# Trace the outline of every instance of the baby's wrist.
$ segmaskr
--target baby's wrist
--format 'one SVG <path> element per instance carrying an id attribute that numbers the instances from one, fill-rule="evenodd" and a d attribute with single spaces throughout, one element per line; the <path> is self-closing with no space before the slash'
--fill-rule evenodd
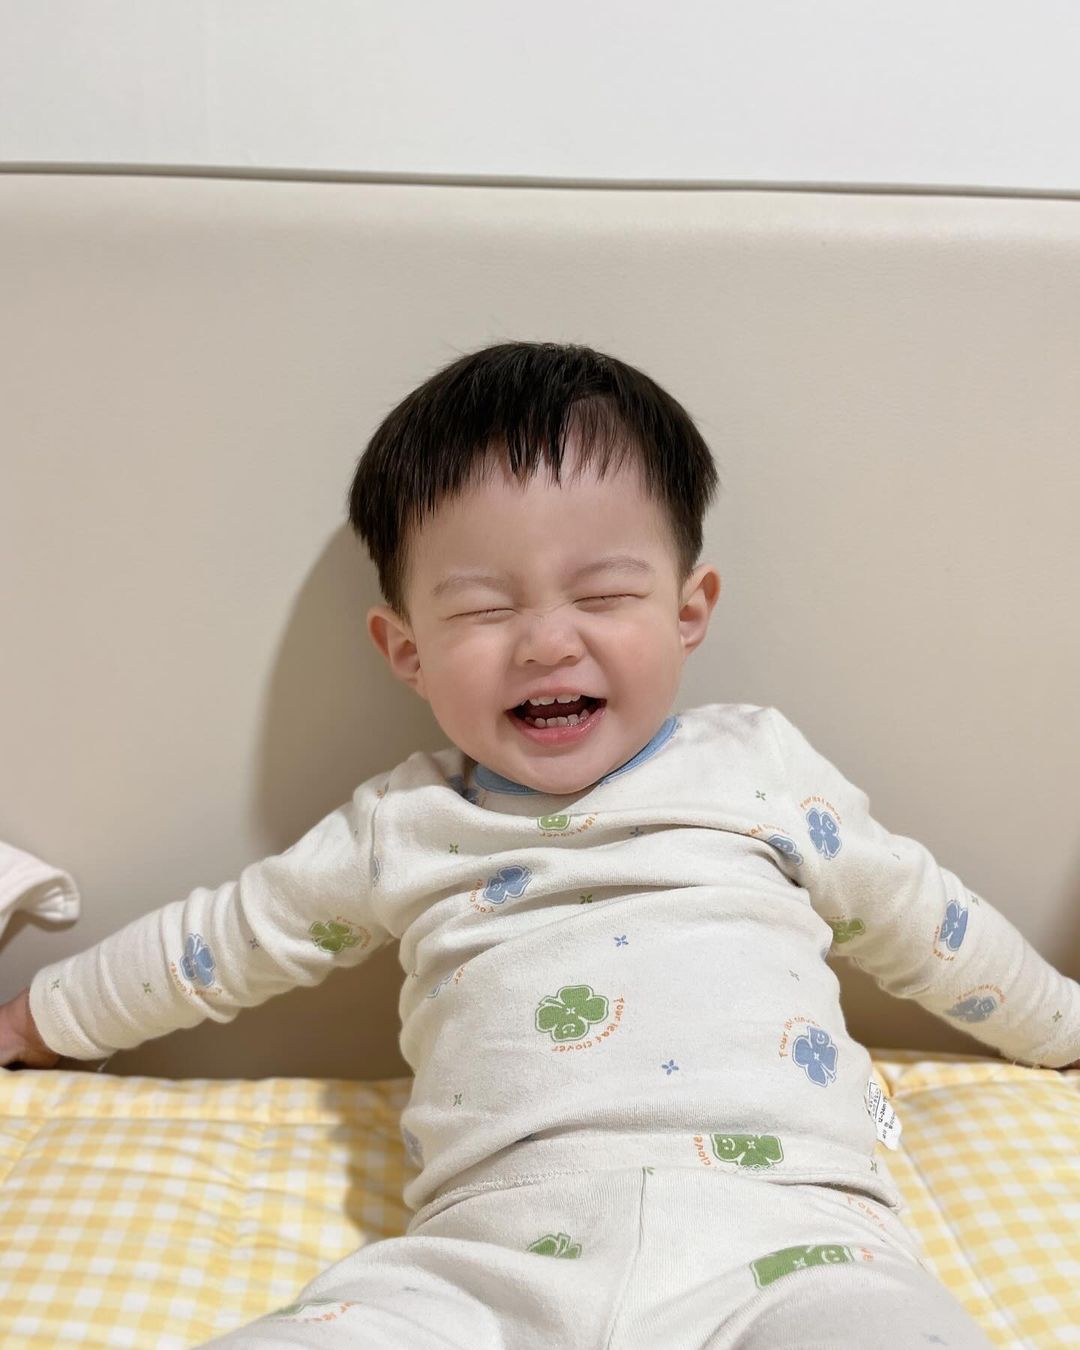
<path id="1" fill-rule="evenodd" d="M 17 1015 L 21 1024 L 20 1031 L 29 1048 L 45 1054 L 50 1054 L 54 1053 L 52 1049 L 45 1041 L 41 1035 L 32 1014 L 29 997 L 30 991 L 28 986 L 16 998 L 15 1002 Z"/>

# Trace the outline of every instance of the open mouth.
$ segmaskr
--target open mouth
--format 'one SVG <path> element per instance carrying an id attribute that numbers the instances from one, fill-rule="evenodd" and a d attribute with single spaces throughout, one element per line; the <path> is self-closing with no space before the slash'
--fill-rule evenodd
<path id="1" fill-rule="evenodd" d="M 573 726 L 586 721 L 599 708 L 605 706 L 606 700 L 587 696 L 583 696 L 571 703 L 556 703 L 538 707 L 524 703 L 508 711 L 530 726 L 541 728 L 549 726 Z"/>

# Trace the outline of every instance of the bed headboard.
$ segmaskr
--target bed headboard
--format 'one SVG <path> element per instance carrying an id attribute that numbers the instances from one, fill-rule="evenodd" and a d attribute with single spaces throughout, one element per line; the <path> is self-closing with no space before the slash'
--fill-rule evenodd
<path id="1" fill-rule="evenodd" d="M 725 582 L 707 642 L 690 657 L 678 706 L 738 700 L 779 706 L 870 797 L 873 814 L 894 832 L 913 836 L 1013 920 L 1042 954 L 1073 976 L 1080 974 L 1080 856 L 1075 783 L 1080 734 L 1080 432 L 1080 200 L 832 191 L 439 186 L 146 175 L 0 172 L 0 435 L 3 447 L 0 837 L 72 871 L 83 890 L 83 918 L 65 931 L 17 918 L 0 940 L 0 999 L 14 996 L 40 965 L 90 945 L 149 909 L 236 876 L 246 863 L 284 848 L 376 771 L 446 742 L 424 703 L 394 681 L 363 629 L 367 607 L 379 601 L 372 564 L 343 521 L 354 462 L 378 420 L 414 385 L 460 353 L 506 339 L 581 341 L 643 367 L 690 410 L 714 451 L 723 489 L 707 524 L 705 553 Z M 228 1027 L 208 1023 L 115 1057 L 110 1070 L 188 1077 L 295 1075 L 374 1078 L 408 1072 L 397 1051 L 399 963 L 393 946 L 364 966 L 244 1013 Z M 978 1051 L 978 1044 L 837 961 L 850 1030 L 868 1045 Z"/>

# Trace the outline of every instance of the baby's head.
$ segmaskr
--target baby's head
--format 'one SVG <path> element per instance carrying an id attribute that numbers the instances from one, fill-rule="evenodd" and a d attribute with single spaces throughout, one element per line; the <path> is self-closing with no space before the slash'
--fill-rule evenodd
<path id="1" fill-rule="evenodd" d="M 385 604 L 368 611 L 368 631 L 395 675 L 425 699 L 449 741 L 489 769 L 545 793 L 576 794 L 631 758 L 654 736 L 672 709 L 686 657 L 705 637 L 721 583 L 715 567 L 698 563 L 704 515 L 719 480 L 708 448 L 686 411 L 644 373 L 584 346 L 517 342 L 497 345 L 460 358 L 424 382 L 385 417 L 361 458 L 349 494 L 349 521 L 372 554 Z M 515 710 L 529 697 L 566 691 L 600 700 L 583 727 L 572 733 L 531 733 Z"/>

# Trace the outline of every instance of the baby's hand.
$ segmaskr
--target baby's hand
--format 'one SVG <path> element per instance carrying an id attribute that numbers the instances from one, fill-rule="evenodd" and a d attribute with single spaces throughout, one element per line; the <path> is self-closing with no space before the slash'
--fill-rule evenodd
<path id="1" fill-rule="evenodd" d="M 30 1068 L 48 1069 L 54 1067 L 61 1057 L 50 1049 L 40 1036 L 30 1010 L 29 1001 L 29 987 L 6 1004 L 0 1005 L 0 1067 L 17 1063 Z"/>

